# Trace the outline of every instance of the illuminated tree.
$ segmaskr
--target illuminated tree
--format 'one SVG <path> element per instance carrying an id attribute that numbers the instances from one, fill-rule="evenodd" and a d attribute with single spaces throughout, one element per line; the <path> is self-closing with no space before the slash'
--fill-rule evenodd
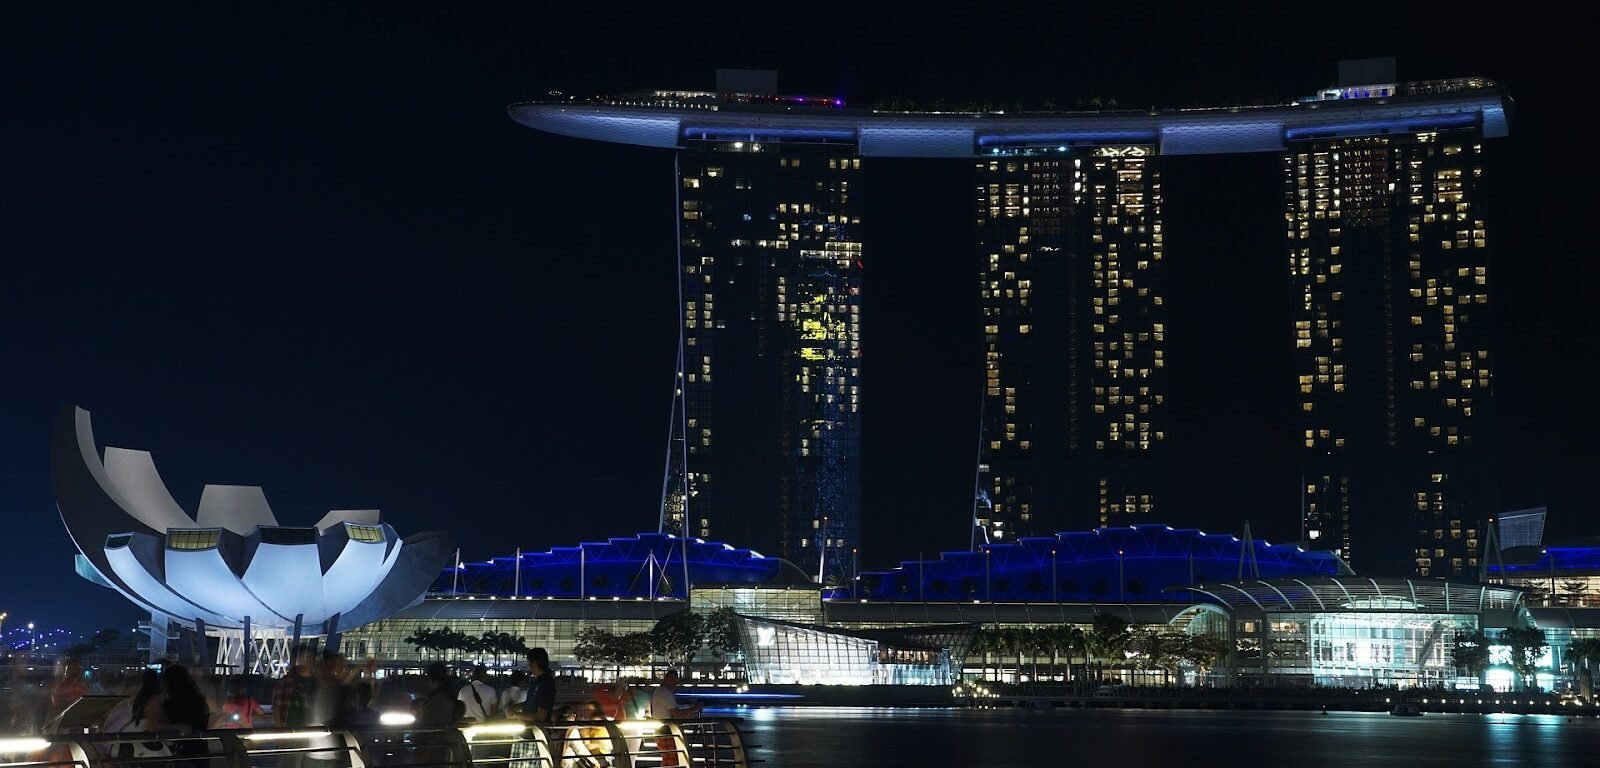
<path id="1" fill-rule="evenodd" d="M 581 663 L 588 665 L 596 665 L 609 660 L 609 651 L 615 643 L 615 634 L 598 627 L 586 627 L 578 632 L 574 638 L 573 655 Z"/>
<path id="2" fill-rule="evenodd" d="M 1543 630 L 1536 627 L 1514 627 L 1502 631 L 1499 640 L 1511 649 L 1511 664 L 1517 672 L 1525 687 L 1533 685 L 1538 663 L 1543 653 L 1549 646 Z"/>
<path id="3" fill-rule="evenodd" d="M 743 644 L 739 626 L 739 618 L 733 609 L 724 607 L 716 609 L 707 614 L 702 625 L 702 638 L 707 651 L 716 659 L 742 652 Z"/>
<path id="4" fill-rule="evenodd" d="M 680 661 L 686 666 L 691 662 L 696 652 L 700 647 L 704 638 L 704 621 L 699 614 L 684 609 L 665 616 L 658 620 L 651 631 L 653 648 L 656 653 L 666 658 L 669 664 Z"/>
<path id="5" fill-rule="evenodd" d="M 1593 687 L 1592 667 L 1595 663 L 1600 662 L 1600 638 L 1580 638 L 1572 641 L 1567 650 L 1569 657 L 1577 664 L 1580 671 L 1580 686 L 1586 695 L 1592 695 Z"/>
<path id="6" fill-rule="evenodd" d="M 1228 653 L 1228 647 L 1224 640 L 1216 636 L 1208 634 L 1199 634 L 1188 637 L 1181 651 L 1182 658 L 1197 669 L 1196 683 L 1202 684 L 1214 666 L 1226 658 Z"/>

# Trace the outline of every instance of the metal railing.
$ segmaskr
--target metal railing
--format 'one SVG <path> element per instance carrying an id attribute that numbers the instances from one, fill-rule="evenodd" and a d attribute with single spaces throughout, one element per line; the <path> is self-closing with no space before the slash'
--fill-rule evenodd
<path id="1" fill-rule="evenodd" d="M 511 721 L 438 728 L 414 728 L 410 726 L 376 726 L 347 729 L 277 728 L 207 731 L 195 734 L 148 733 L 65 734 L 32 738 L 0 738 L 0 768 L 641 768 L 714 766 L 718 768 L 745 768 L 751 764 L 736 720 L 704 719 L 677 721 L 587 721 L 540 725 Z"/>

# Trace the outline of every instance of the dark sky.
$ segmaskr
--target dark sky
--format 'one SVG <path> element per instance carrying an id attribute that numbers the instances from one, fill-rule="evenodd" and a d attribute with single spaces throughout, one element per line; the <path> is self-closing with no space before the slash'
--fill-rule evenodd
<path id="1" fill-rule="evenodd" d="M 134 616 L 117 596 L 79 581 L 48 489 L 47 434 L 55 408 L 69 401 L 93 409 L 101 442 L 151 450 L 179 501 L 192 509 L 205 482 L 262 484 L 282 522 L 309 524 L 330 507 L 379 506 L 402 533 L 448 526 L 471 559 L 654 528 L 666 431 L 675 311 L 670 153 L 541 136 L 506 119 L 503 106 L 557 89 L 576 94 L 709 85 L 715 66 L 776 67 L 784 90 L 846 97 L 1057 102 L 1116 97 L 1122 105 L 1178 106 L 1288 99 L 1330 83 L 1338 58 L 1396 54 L 1404 80 L 1479 74 L 1502 81 L 1518 101 L 1512 139 L 1492 146 L 1492 238 L 1504 507 L 1550 504 L 1552 533 L 1600 533 L 1588 491 L 1597 408 L 1579 374 L 1600 351 L 1591 329 L 1594 194 L 1574 113 L 1594 67 L 1576 28 L 1456 5 L 1274 4 L 1274 11 L 1160 10 L 1129 4 L 781 4 L 793 16 L 773 17 L 766 4 L 653 3 L 589 11 L 543 2 L 465 9 L 454 3 L 346 6 L 13 2 L 0 12 L 0 512 L 8 621 L 93 627 Z M 965 545 L 980 370 L 966 163 L 870 160 L 864 346 L 864 567 Z M 1292 406 L 1275 161 L 1258 157 L 1175 159 L 1166 181 L 1171 205 L 1173 433 L 1181 520 L 1228 530 L 1249 517 L 1259 535 L 1279 540 L 1296 534 L 1294 471 L 1283 424 Z"/>

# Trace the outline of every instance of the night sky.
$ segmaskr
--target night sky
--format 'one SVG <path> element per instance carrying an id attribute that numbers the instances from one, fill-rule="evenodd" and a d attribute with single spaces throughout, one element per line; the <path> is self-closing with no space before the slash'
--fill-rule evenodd
<path id="1" fill-rule="evenodd" d="M 49 488 L 47 454 L 51 418 L 63 402 L 90 408 L 101 442 L 151 450 L 178 501 L 192 511 L 204 482 L 262 485 L 281 522 L 310 525 L 329 508 L 378 506 L 402 533 L 449 527 L 471 560 L 655 528 L 674 358 L 675 308 L 671 153 L 540 135 L 507 119 L 504 105 L 546 94 L 710 87 L 716 66 L 778 68 L 782 91 L 837 96 L 862 105 L 879 98 L 1073 104 L 1100 96 L 1130 107 L 1283 101 L 1332 83 L 1337 59 L 1395 54 L 1403 80 L 1482 74 L 1506 85 L 1518 104 L 1510 140 L 1491 144 L 1489 180 L 1503 508 L 1550 505 L 1550 535 L 1600 534 L 1587 482 L 1598 459 L 1596 402 L 1580 375 L 1599 352 L 1588 289 L 1600 274 L 1590 236 L 1596 199 L 1577 110 L 1594 67 L 1578 29 L 1444 4 L 1277 4 L 1268 12 L 1048 3 L 1033 8 L 989 2 L 880 6 L 785 3 L 781 19 L 765 5 L 656 3 L 584 12 L 555 3 L 463 11 L 457 4 L 226 8 L 219 4 L 16 3 L 0 7 L 0 497 L 6 621 L 91 628 L 135 617 L 121 597 L 77 579 Z M 1280 186 L 1275 156 L 1173 159 L 1166 178 L 1168 204 L 1175 521 L 1228 531 L 1249 518 L 1258 536 L 1278 541 L 1298 534 Z M 981 358 L 967 162 L 868 160 L 864 319 L 864 568 L 966 545 Z"/>

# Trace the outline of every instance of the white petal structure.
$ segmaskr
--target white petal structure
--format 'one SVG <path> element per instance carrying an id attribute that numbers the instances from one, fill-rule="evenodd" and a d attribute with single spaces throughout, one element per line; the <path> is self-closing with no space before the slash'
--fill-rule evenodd
<path id="1" fill-rule="evenodd" d="M 131 515 L 154 530 L 193 527 L 196 522 L 184 512 L 168 491 L 155 466 L 152 455 L 146 451 L 107 447 L 105 451 L 104 465 L 105 473 L 111 484 L 111 492 Z"/>
<path id="2" fill-rule="evenodd" d="M 308 635 L 350 628 L 382 618 L 419 600 L 449 558 L 454 544 L 446 533 L 424 533 L 402 540 L 375 510 L 334 510 L 312 526 L 280 526 L 259 486 L 206 485 L 195 517 L 190 517 L 167 490 L 149 452 L 109 447 L 99 457 L 87 411 L 68 406 L 57 421 L 52 451 L 52 480 L 61 516 L 80 553 L 76 570 L 88 580 L 111 587 L 152 613 L 222 629 L 289 629 L 297 625 Z"/>
<path id="3" fill-rule="evenodd" d="M 257 486 L 207 485 L 203 489 L 198 509 L 197 522 L 202 527 L 220 527 L 247 536 L 259 526 L 277 526 L 277 521 L 268 504 L 263 490 Z"/>
<path id="4" fill-rule="evenodd" d="M 378 525 L 381 521 L 379 510 L 331 510 L 317 524 L 318 530 L 326 530 L 346 522 L 355 523 L 361 525 Z"/>

